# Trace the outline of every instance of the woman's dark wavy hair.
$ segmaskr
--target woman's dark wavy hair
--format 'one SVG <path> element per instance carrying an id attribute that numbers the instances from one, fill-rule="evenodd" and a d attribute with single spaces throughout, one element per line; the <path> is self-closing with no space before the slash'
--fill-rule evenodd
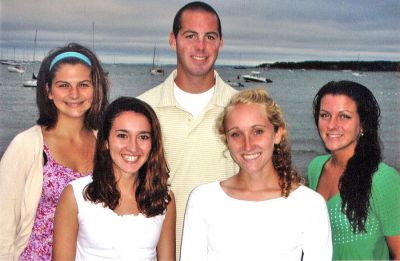
<path id="1" fill-rule="evenodd" d="M 355 150 L 354 155 L 349 159 L 345 170 L 339 181 L 339 189 L 342 202 L 341 210 L 345 214 L 351 225 L 354 233 L 359 232 L 366 232 L 365 224 L 367 219 L 370 204 L 369 200 L 371 193 L 372 181 L 372 177 L 378 166 L 381 161 L 381 150 L 378 130 L 380 123 L 380 108 L 372 92 L 366 87 L 358 83 L 350 81 L 331 81 L 322 87 L 315 96 L 313 102 L 313 114 L 316 126 L 318 127 L 319 115 L 322 98 L 326 95 L 344 95 L 352 99 L 356 104 L 357 109 L 363 134 L 359 136 Z"/>
<path id="2" fill-rule="evenodd" d="M 136 188 L 135 195 L 139 211 L 147 217 L 155 216 L 163 213 L 171 199 L 169 195 L 167 181 L 169 176 L 169 172 L 164 153 L 162 139 L 161 128 L 157 116 L 151 107 L 146 103 L 138 99 L 130 97 L 120 97 L 110 104 L 105 112 L 103 121 L 99 129 L 94 160 L 93 181 L 84 189 L 84 199 L 97 203 L 101 203 L 113 210 L 118 206 L 120 197 L 120 192 L 117 187 L 117 181 L 114 174 L 113 167 L 113 162 L 106 144 L 109 139 L 110 131 L 115 120 L 121 113 L 130 111 L 142 114 L 146 117 L 151 126 L 151 150 L 148 159 L 144 165 L 139 169 L 135 183 L 132 188 Z"/>
<path id="3" fill-rule="evenodd" d="M 51 91 L 51 88 L 55 74 L 63 64 L 81 64 L 87 66 L 91 71 L 91 78 L 94 88 L 92 105 L 86 113 L 84 122 L 85 128 L 94 130 L 98 128 L 105 108 L 108 104 L 108 100 L 109 84 L 102 66 L 95 54 L 87 48 L 77 43 L 70 43 L 65 46 L 53 49 L 49 53 L 44 59 L 41 64 L 37 78 L 36 101 L 39 112 L 39 117 L 37 121 L 37 124 L 50 128 L 54 127 L 57 121 L 57 109 L 55 106 L 53 101 L 48 98 L 49 91 Z M 65 52 L 78 52 L 88 57 L 92 65 L 90 66 L 80 59 L 73 57 L 64 58 L 59 61 L 50 69 L 50 64 L 56 56 Z"/>
<path id="4" fill-rule="evenodd" d="M 273 165 L 278 174 L 281 188 L 281 195 L 284 197 L 288 197 L 292 188 L 292 184 L 297 185 L 303 183 L 303 180 L 296 170 L 292 165 L 292 161 L 290 145 L 288 137 L 288 133 L 285 121 L 284 120 L 283 113 L 278 105 L 264 89 L 258 88 L 254 89 L 248 89 L 238 93 L 233 96 L 221 115 L 217 123 L 218 131 L 226 145 L 227 142 L 226 137 L 226 128 L 225 130 L 226 117 L 230 109 L 237 104 L 259 104 L 263 106 L 269 121 L 270 121 L 276 133 L 280 127 L 282 131 L 282 136 L 279 144 L 275 144 L 272 159 Z"/>

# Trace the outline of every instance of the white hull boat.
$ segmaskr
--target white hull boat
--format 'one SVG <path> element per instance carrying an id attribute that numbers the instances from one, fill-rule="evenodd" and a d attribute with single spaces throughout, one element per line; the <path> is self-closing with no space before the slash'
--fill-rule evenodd
<path id="1" fill-rule="evenodd" d="M 37 78 L 33 72 L 32 77 L 32 79 L 30 80 L 25 81 L 22 83 L 23 87 L 30 87 L 34 88 L 37 87 Z"/>
<path id="2" fill-rule="evenodd" d="M 271 80 L 261 76 L 259 71 L 253 71 L 248 75 L 242 75 L 242 78 L 247 82 L 272 82 Z"/>
<path id="3" fill-rule="evenodd" d="M 152 68 L 151 66 L 150 73 L 152 75 L 164 75 L 164 69 L 156 65 L 155 58 L 156 60 L 156 46 L 154 46 L 153 53 Z"/>
<path id="4" fill-rule="evenodd" d="M 30 87 L 34 88 L 37 87 L 37 80 L 32 80 L 34 79 L 23 82 L 23 87 Z"/>
<path id="5" fill-rule="evenodd" d="M 19 66 L 17 65 L 15 66 L 11 66 L 7 67 L 9 71 L 10 72 L 17 73 L 21 74 L 25 72 L 25 70 Z"/>
<path id="6" fill-rule="evenodd" d="M 153 75 L 164 75 L 164 70 L 162 68 L 156 67 L 157 68 L 152 68 L 150 69 L 150 73 Z"/>

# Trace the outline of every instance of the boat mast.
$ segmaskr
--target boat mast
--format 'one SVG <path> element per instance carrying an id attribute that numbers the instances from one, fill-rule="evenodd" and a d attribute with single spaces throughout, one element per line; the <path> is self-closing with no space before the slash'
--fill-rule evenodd
<path id="1" fill-rule="evenodd" d="M 152 68 L 155 68 L 155 57 L 156 47 L 154 44 L 153 55 Z"/>
<path id="2" fill-rule="evenodd" d="M 92 48 L 93 52 L 95 52 L 94 39 L 94 32 L 95 28 L 94 30 L 95 23 L 96 22 L 92 21 Z"/>
<path id="3" fill-rule="evenodd" d="M 33 57 L 33 61 L 31 62 L 35 62 L 35 53 L 37 38 L 37 28 L 35 32 L 34 44 Z"/>

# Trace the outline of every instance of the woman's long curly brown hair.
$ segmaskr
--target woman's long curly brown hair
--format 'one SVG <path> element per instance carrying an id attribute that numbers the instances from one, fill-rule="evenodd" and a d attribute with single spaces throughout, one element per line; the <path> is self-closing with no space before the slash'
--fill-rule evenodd
<path id="1" fill-rule="evenodd" d="M 151 150 L 148 159 L 144 165 L 139 169 L 135 183 L 132 188 L 136 188 L 135 195 L 139 211 L 147 217 L 155 216 L 163 213 L 171 199 L 169 195 L 167 180 L 169 176 L 169 172 L 163 149 L 161 129 L 157 116 L 151 107 L 146 103 L 138 99 L 129 97 L 120 97 L 110 104 L 106 110 L 102 123 L 99 129 L 94 161 L 93 180 L 84 190 L 84 195 L 85 199 L 97 203 L 101 203 L 113 210 L 118 206 L 120 198 L 120 192 L 117 187 L 117 181 L 114 176 L 112 159 L 106 145 L 114 121 L 122 112 L 131 111 L 144 115 L 151 126 Z"/>
<path id="2" fill-rule="evenodd" d="M 372 177 L 378 166 L 381 161 L 381 151 L 378 132 L 380 121 L 380 108 L 373 94 L 367 87 L 352 81 L 331 81 L 322 87 L 318 92 L 314 98 L 313 105 L 313 114 L 316 126 L 318 127 L 318 123 L 321 103 L 322 98 L 326 95 L 344 95 L 350 98 L 356 103 L 357 111 L 360 119 L 360 123 L 363 133 L 358 139 L 354 154 L 348 161 L 346 168 L 339 181 L 339 190 L 342 201 L 341 211 L 345 214 L 351 225 L 354 232 L 366 232 L 365 225 L 367 219 L 370 204 L 369 201 L 371 193 L 372 181 Z"/>
<path id="3" fill-rule="evenodd" d="M 225 108 L 217 124 L 219 133 L 226 144 L 226 130 L 225 128 L 226 116 L 229 110 L 234 106 L 238 104 L 261 104 L 265 109 L 268 119 L 274 127 L 276 133 L 280 127 L 282 131 L 282 135 L 280 143 L 275 145 L 272 157 L 273 165 L 277 172 L 279 177 L 281 190 L 281 195 L 284 197 L 288 197 L 292 188 L 293 184 L 297 185 L 303 183 L 303 180 L 300 176 L 297 171 L 292 165 L 292 161 L 290 145 L 288 138 L 288 134 L 282 111 L 278 105 L 264 89 L 258 88 L 254 89 L 248 89 L 235 94 Z"/>

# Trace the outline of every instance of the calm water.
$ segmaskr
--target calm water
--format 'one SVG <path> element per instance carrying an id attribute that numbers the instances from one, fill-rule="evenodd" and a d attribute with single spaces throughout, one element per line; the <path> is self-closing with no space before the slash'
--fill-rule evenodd
<path id="1" fill-rule="evenodd" d="M 371 72 L 362 77 L 355 77 L 350 72 L 332 71 L 271 70 L 260 72 L 274 82 L 268 84 L 246 83 L 244 88 L 259 87 L 266 88 L 278 103 L 284 112 L 287 123 L 292 144 L 294 163 L 304 176 L 309 160 L 318 155 L 324 153 L 312 119 L 311 110 L 312 99 L 319 88 L 328 81 L 345 79 L 356 81 L 370 88 L 376 97 L 381 107 L 382 112 L 381 131 L 380 135 L 383 143 L 384 161 L 400 170 L 400 119 L 399 115 L 400 109 L 400 75 L 395 73 Z M 37 111 L 35 103 L 35 89 L 21 87 L 22 79 L 28 79 L 31 73 L 29 72 L 21 77 L 13 73 L 9 73 L 6 65 L 0 65 L 0 156 L 4 151 L 12 138 L 21 131 L 35 124 L 37 117 Z M 136 65 L 105 65 L 106 69 L 109 73 L 111 88 L 110 99 L 114 100 L 117 96 L 136 96 L 163 81 L 174 67 L 166 67 L 166 76 L 151 76 L 148 72 L 150 66 Z M 236 81 L 237 75 L 249 73 L 251 69 L 238 70 L 227 67 L 218 67 L 217 70 L 225 81 Z M 35 64 L 35 72 L 38 71 L 39 64 Z"/>

